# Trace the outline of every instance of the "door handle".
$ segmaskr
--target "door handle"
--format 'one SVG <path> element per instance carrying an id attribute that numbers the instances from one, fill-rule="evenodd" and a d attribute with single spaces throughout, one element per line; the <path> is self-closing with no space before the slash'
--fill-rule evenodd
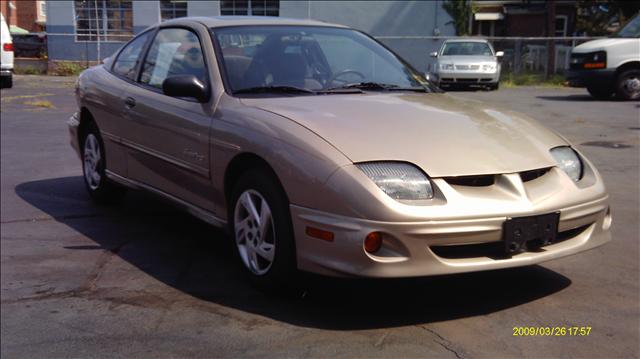
<path id="1" fill-rule="evenodd" d="M 136 101 L 135 99 L 131 97 L 127 97 L 125 100 L 125 103 L 126 107 L 131 108 L 135 106 L 136 105 Z"/>

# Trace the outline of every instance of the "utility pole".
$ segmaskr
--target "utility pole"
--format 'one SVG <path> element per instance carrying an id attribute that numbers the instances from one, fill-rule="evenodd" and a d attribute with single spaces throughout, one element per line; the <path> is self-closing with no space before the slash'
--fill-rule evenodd
<path id="1" fill-rule="evenodd" d="M 472 0 L 467 0 L 468 6 L 468 12 L 469 16 L 468 23 L 468 34 L 470 37 L 473 33 L 473 19 L 474 15 L 473 10 Z"/>
<path id="2" fill-rule="evenodd" d="M 555 72 L 555 42 L 552 40 L 548 40 L 547 49 L 547 60 L 546 73 L 545 75 L 546 79 L 550 79 Z M 547 24 L 546 33 L 547 37 L 551 37 L 555 36 L 555 0 L 547 0 Z"/>
<path id="3" fill-rule="evenodd" d="M 100 25 L 101 23 L 98 16 L 99 16 L 98 7 L 98 1 L 94 0 L 95 13 L 96 19 L 96 25 L 97 45 L 97 63 L 99 64 L 101 63 L 100 34 Z M 107 16 L 106 15 L 103 10 L 103 16 Z"/>

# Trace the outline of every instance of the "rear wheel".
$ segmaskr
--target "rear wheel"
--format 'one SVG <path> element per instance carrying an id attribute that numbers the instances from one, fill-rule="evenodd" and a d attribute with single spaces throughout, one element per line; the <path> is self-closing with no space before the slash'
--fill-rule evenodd
<path id="1" fill-rule="evenodd" d="M 82 138 L 83 177 L 87 189 L 90 195 L 96 202 L 103 203 L 112 203 L 120 200 L 125 193 L 124 188 L 108 180 L 105 173 L 106 166 L 105 165 L 104 146 L 98 129 L 94 122 L 89 122 Z"/>
<path id="2" fill-rule="evenodd" d="M 245 271 L 252 281 L 264 289 L 283 289 L 293 282 L 296 274 L 295 245 L 288 202 L 283 190 L 272 174 L 265 170 L 251 170 L 242 175 L 235 186 L 231 196 L 233 205 L 230 209 L 229 221 L 236 246 L 238 256 Z"/>
<path id="3" fill-rule="evenodd" d="M 587 87 L 587 90 L 591 96 L 597 99 L 602 99 L 602 100 L 611 98 L 613 91 L 612 89 L 605 87 Z"/>
<path id="4" fill-rule="evenodd" d="M 640 99 L 640 69 L 632 69 L 624 71 L 618 75 L 616 83 L 616 93 L 619 98 L 625 100 L 636 100 Z"/>

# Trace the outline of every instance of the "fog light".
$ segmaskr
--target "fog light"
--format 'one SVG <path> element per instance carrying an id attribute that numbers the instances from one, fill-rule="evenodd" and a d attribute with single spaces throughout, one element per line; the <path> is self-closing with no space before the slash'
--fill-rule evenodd
<path id="1" fill-rule="evenodd" d="M 364 246 L 365 250 L 369 253 L 374 253 L 378 251 L 381 247 L 382 243 L 382 234 L 379 232 L 370 232 L 366 237 L 364 241 Z"/>

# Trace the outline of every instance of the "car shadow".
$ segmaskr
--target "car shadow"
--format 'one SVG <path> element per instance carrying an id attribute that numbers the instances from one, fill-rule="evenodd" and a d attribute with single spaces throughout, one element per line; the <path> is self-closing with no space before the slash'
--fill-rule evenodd
<path id="1" fill-rule="evenodd" d="M 451 87 L 447 87 L 443 89 L 446 92 L 491 92 L 491 91 L 483 87 L 469 86 L 455 86 Z"/>
<path id="2" fill-rule="evenodd" d="M 93 204 L 85 192 L 82 178 L 78 176 L 47 179 L 23 183 L 17 186 L 15 191 L 20 198 L 93 241 L 95 245 L 65 246 L 66 250 L 109 250 L 151 277 L 186 294 L 202 300 L 299 326 L 332 330 L 349 330 L 382 328 L 421 324 L 487 314 L 521 305 L 563 290 L 571 284 L 570 279 L 539 265 L 514 269 L 424 278 L 382 280 L 362 279 L 337 279 L 306 274 L 302 277 L 300 290 L 294 295 L 265 294 L 255 289 L 244 276 L 234 256 L 234 247 L 226 234 L 176 209 L 172 206 L 142 193 L 130 192 L 119 206 L 104 207 Z"/>
<path id="3" fill-rule="evenodd" d="M 588 94 L 570 94 L 572 95 L 544 96 L 536 96 L 536 98 L 545 100 L 556 101 L 564 101 L 585 102 L 617 102 L 620 100 L 614 96 L 608 99 L 597 99 L 593 97 Z"/>

